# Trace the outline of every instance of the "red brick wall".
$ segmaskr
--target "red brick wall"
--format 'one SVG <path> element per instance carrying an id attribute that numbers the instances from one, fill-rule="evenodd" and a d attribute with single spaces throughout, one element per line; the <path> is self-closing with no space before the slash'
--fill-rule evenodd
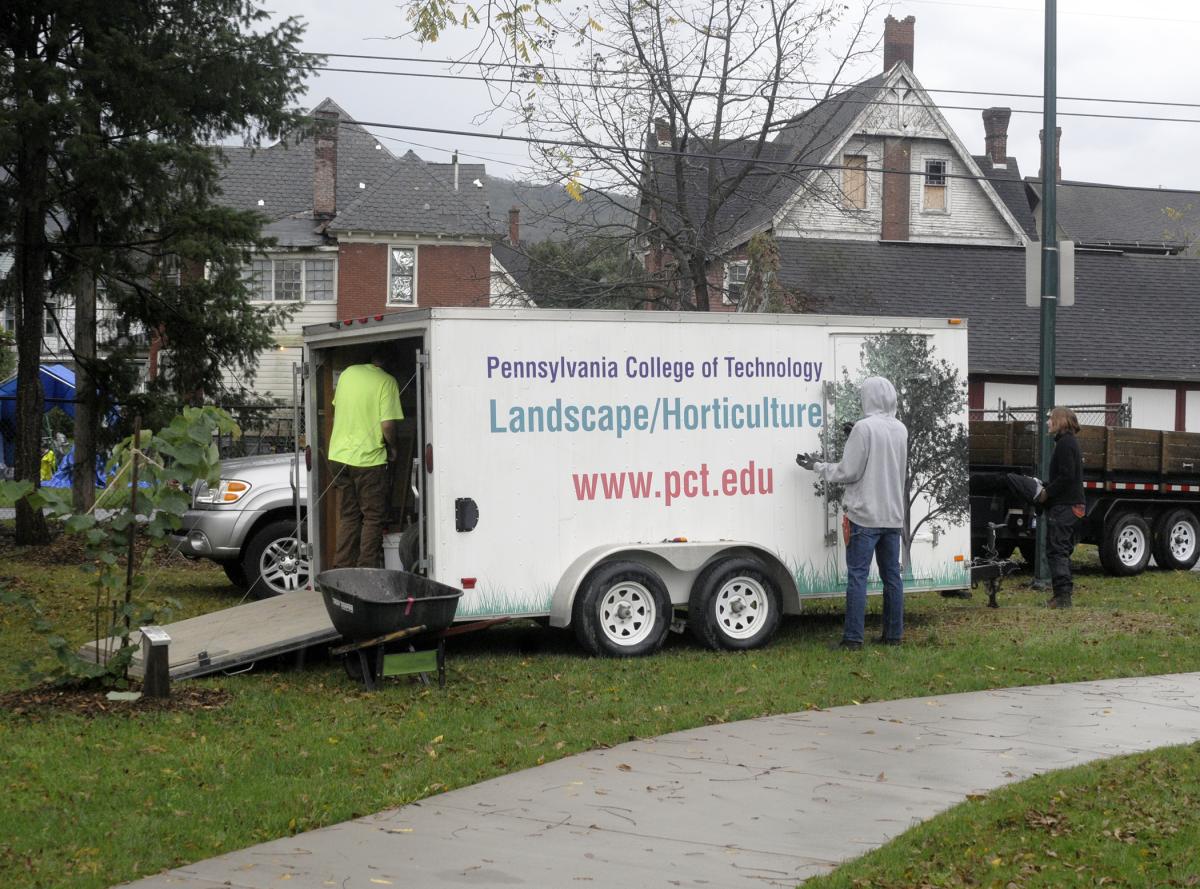
<path id="1" fill-rule="evenodd" d="M 422 307 L 461 306 L 484 307 L 489 306 L 490 282 L 490 246 L 427 246 L 423 245 L 418 248 L 417 263 L 417 306 Z"/>
<path id="2" fill-rule="evenodd" d="M 338 255 L 338 317 L 345 318 L 377 314 L 386 310 L 387 278 L 387 246 L 383 244 L 340 243 Z"/>
<path id="3" fill-rule="evenodd" d="M 419 245 L 417 251 L 416 307 L 468 306 L 485 307 L 489 306 L 491 249 L 487 246 Z M 384 244 L 342 243 L 339 247 L 338 286 L 338 316 L 344 318 L 368 315 L 397 310 L 396 306 L 387 306 L 388 247 Z"/>

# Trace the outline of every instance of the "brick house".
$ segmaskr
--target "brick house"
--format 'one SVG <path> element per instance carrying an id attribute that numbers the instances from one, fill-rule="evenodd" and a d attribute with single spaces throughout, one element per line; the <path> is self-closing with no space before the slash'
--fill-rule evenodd
<path id="1" fill-rule="evenodd" d="M 755 161 L 747 143 L 726 143 L 696 154 L 720 154 L 720 160 L 688 157 L 688 177 L 696 202 L 702 201 L 709 163 L 720 163 L 726 171 L 752 165 L 743 187 L 721 210 L 710 238 L 708 278 L 720 296 L 710 302 L 712 310 L 742 311 L 748 241 L 761 231 L 773 235 L 780 256 L 778 282 L 809 312 L 967 318 L 970 324 L 969 406 L 975 411 L 1036 404 L 1040 313 L 1025 306 L 1025 243 L 1038 240 L 1040 177 L 1022 178 L 1016 159 L 1006 154 L 1010 109 L 994 108 L 983 112 L 983 155 L 972 155 L 913 74 L 914 18 L 886 20 L 882 72 L 822 102 L 790 121 Z M 1057 313 L 1057 400 L 1074 404 L 1132 403 L 1132 424 L 1157 429 L 1200 430 L 1200 314 L 1200 259 L 1190 258 L 1200 226 L 1200 193 L 1100 187 L 1065 181 L 1059 191 L 1059 239 L 1076 239 L 1076 306 Z M 649 228 L 643 234 L 646 268 L 652 272 L 670 265 L 666 233 Z M 658 213 L 666 228 L 672 216 L 643 201 L 643 216 Z M 660 126 L 651 139 L 660 146 L 676 144 Z M 796 165 L 792 175 L 778 161 Z"/>
<path id="2" fill-rule="evenodd" d="M 277 242 L 270 251 L 253 259 L 245 274 L 260 304 L 287 303 L 296 311 L 275 336 L 277 348 L 261 357 L 253 393 L 292 401 L 292 365 L 300 360 L 303 325 L 419 307 L 489 306 L 492 281 L 492 225 L 488 218 L 486 171 L 482 164 L 429 164 L 410 151 L 398 157 L 328 98 L 314 109 L 312 130 L 263 149 L 222 147 L 226 162 L 221 181 L 221 201 L 231 206 L 257 211 L 265 217 L 264 232 Z"/>

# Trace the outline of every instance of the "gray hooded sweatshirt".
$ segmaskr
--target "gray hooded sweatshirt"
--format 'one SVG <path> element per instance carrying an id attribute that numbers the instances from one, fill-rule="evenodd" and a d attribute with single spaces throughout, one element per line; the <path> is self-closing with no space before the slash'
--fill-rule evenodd
<path id="1" fill-rule="evenodd" d="M 904 491 L 908 434 L 905 426 L 896 418 L 897 394 L 891 382 L 881 377 L 870 377 L 864 381 L 860 393 L 864 417 L 854 425 L 839 463 L 816 463 L 813 468 L 825 481 L 845 486 L 844 502 L 847 515 L 854 524 L 870 528 L 903 528 L 906 512 Z"/>

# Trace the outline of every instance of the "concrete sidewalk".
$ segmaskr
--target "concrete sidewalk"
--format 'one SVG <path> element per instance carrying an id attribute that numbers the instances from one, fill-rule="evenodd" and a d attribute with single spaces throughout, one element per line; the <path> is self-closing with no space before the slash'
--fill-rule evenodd
<path id="1" fill-rule="evenodd" d="M 582 754 L 379 814 L 225 855 L 131 884 L 142 889 L 278 889 L 376 889 L 380 886 L 687 887 L 790 886 L 880 845 L 919 822 L 974 794 L 1040 773 L 1100 758 L 1200 740 L 1200 673 L 968 693 L 813 711 L 692 730 Z"/>

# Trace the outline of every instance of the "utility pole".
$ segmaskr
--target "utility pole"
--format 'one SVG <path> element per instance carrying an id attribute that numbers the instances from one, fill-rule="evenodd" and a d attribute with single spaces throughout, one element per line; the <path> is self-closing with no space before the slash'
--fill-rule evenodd
<path id="1" fill-rule="evenodd" d="M 1047 414 L 1054 405 L 1056 372 L 1055 329 L 1059 290 L 1059 262 L 1056 213 L 1057 155 L 1056 96 L 1056 0 L 1045 0 L 1044 75 L 1044 93 L 1042 152 L 1041 294 L 1040 339 L 1040 356 L 1037 427 L 1039 431 L 1038 474 L 1043 481 L 1047 480 L 1053 444 L 1048 431 Z M 1044 588 L 1048 584 L 1049 574 L 1046 553 L 1046 522 L 1044 514 L 1037 528 L 1037 552 L 1034 587 Z"/>

